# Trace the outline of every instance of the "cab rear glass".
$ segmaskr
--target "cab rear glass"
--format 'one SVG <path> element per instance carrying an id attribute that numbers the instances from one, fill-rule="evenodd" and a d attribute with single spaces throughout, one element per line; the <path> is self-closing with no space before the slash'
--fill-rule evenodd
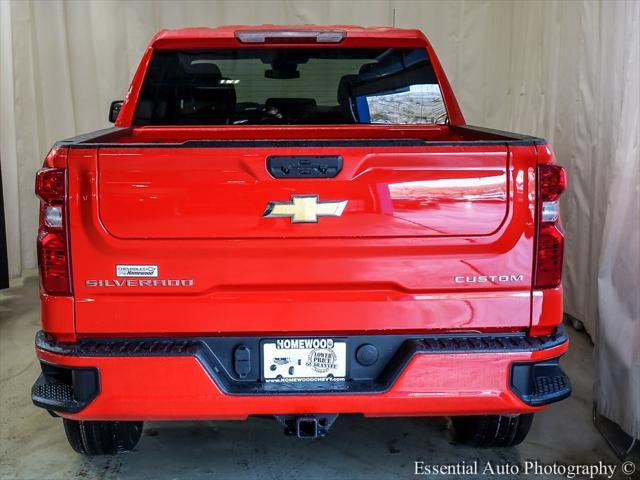
<path id="1" fill-rule="evenodd" d="M 159 50 L 153 54 L 136 107 L 134 125 L 197 125 L 320 124 L 442 124 L 448 122 L 440 88 L 425 49 L 369 48 L 284 48 L 279 47 L 202 50 Z"/>

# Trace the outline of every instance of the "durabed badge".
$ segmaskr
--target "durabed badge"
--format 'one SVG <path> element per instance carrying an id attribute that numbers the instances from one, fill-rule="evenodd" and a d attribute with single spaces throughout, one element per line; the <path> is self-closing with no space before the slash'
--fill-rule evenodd
<path id="1" fill-rule="evenodd" d="M 341 216 L 348 202 L 347 200 L 341 201 L 330 201 L 320 202 L 318 195 L 291 195 L 291 202 L 269 202 L 264 212 L 263 216 L 267 218 L 280 218 L 287 217 L 291 218 L 291 223 L 317 223 L 319 217 L 337 217 Z"/>

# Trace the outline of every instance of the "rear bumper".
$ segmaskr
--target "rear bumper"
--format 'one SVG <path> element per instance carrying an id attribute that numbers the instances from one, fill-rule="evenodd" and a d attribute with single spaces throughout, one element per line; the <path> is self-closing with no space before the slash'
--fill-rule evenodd
<path id="1" fill-rule="evenodd" d="M 522 334 L 486 334 L 407 336 L 387 335 L 346 337 L 348 358 L 358 373 L 346 382 L 320 386 L 296 384 L 263 384 L 259 377 L 259 337 L 210 337 L 142 340 L 138 339 L 94 339 L 71 343 L 57 342 L 41 331 L 36 338 L 36 351 L 43 365 L 43 373 L 34 386 L 32 393 L 34 403 L 69 418 L 92 420 L 135 420 L 243 419 L 251 415 L 332 413 L 359 413 L 369 416 L 401 416 L 501 414 L 534 412 L 545 405 L 567 397 L 571 390 L 569 381 L 558 365 L 558 358 L 567 351 L 568 340 L 561 327 L 551 335 L 544 337 L 528 337 Z M 357 371 L 351 357 L 362 343 L 372 343 L 378 347 L 380 358 L 376 365 Z M 249 361 L 249 374 L 240 379 L 234 353 L 240 343 L 253 353 Z"/>

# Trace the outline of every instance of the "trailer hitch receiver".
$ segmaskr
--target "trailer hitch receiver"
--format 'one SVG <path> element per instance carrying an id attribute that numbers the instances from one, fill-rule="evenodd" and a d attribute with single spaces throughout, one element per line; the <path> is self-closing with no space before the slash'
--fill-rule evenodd
<path id="1" fill-rule="evenodd" d="M 283 426 L 285 435 L 296 436 L 299 438 L 318 438 L 326 436 L 329 430 L 337 418 L 339 414 L 305 414 L 301 415 L 275 415 L 276 421 Z"/>

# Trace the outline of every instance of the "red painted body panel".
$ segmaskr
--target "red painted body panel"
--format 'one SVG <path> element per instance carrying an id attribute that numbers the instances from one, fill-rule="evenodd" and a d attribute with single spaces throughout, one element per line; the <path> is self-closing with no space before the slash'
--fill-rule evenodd
<path id="1" fill-rule="evenodd" d="M 75 341 L 75 327 L 74 298 L 65 296 L 53 296 L 41 294 L 41 311 L 42 329 L 61 341 Z"/>
<path id="2" fill-rule="evenodd" d="M 317 149 L 317 153 L 343 156 L 344 168 L 334 179 L 275 179 L 266 171 L 266 158 L 275 153 L 273 148 L 247 149 L 168 148 L 103 148 L 99 153 L 98 209 L 101 222 L 110 235 L 117 238 L 162 239 L 324 238 L 328 237 L 481 236 L 496 232 L 508 215 L 507 151 L 505 147 L 453 149 L 396 148 L 368 149 L 338 147 Z M 267 219 L 260 214 L 270 201 L 289 201 L 292 194 L 317 194 L 320 200 L 349 199 L 343 216 L 303 226 L 291 223 L 289 218 Z M 277 155 L 295 155 L 301 153 L 299 148 L 280 148 Z"/>
<path id="3" fill-rule="evenodd" d="M 322 28 L 348 32 L 340 47 L 408 46 L 426 48 L 441 88 L 450 125 L 238 126 L 132 127 L 132 118 L 144 76 L 154 49 L 241 47 L 233 32 L 248 27 L 232 26 L 219 29 L 190 29 L 158 33 L 147 49 L 133 80 L 115 125 L 129 129 L 99 143 L 60 147 L 67 172 L 67 207 L 73 297 L 41 295 L 43 329 L 57 340 L 103 337 L 178 337 L 192 335 L 316 335 L 406 333 L 527 331 L 533 335 L 547 334 L 562 321 L 562 289 L 532 290 L 538 211 L 536 165 L 555 162 L 550 148 L 537 142 L 510 142 L 494 132 L 459 132 L 465 121 L 438 59 L 423 34 L 417 30 L 377 29 L 338 26 Z M 519 413 L 536 411 L 521 401 L 509 388 L 509 366 L 516 361 L 537 361 L 562 355 L 567 344 L 536 352 L 417 354 L 386 394 L 239 396 L 223 394 L 194 357 L 73 357 L 37 350 L 40 360 L 60 365 L 98 367 L 101 393 L 82 412 L 66 417 L 80 419 L 241 419 L 253 414 L 336 412 L 373 416 Z M 274 179 L 266 170 L 266 157 L 276 155 L 342 155 L 343 170 L 332 179 Z M 319 195 L 320 201 L 349 201 L 342 215 L 310 224 L 292 224 L 288 218 L 263 218 L 267 203 L 287 201 L 293 195 Z M 216 147 L 181 145 L 190 140 L 422 139 L 424 146 Z M 116 278 L 116 264 L 158 265 L 158 279 L 187 282 L 161 286 Z"/>
<path id="4" fill-rule="evenodd" d="M 244 153 L 230 149 L 133 149 L 70 150 L 69 191 L 71 238 L 74 258 L 91 258 L 91 262 L 73 262 L 77 333 L 81 335 L 206 333 L 215 332 L 264 333 L 268 332 L 329 331 L 523 329 L 529 327 L 534 224 L 530 176 L 536 158 L 531 148 L 511 147 L 509 154 L 504 147 L 443 147 L 410 149 L 340 149 L 346 167 L 336 179 L 275 181 L 265 171 L 265 156 L 273 150 L 251 149 Z M 293 194 L 313 194 L 327 200 L 350 199 L 343 217 L 322 219 L 316 224 L 291 224 L 289 219 L 268 219 L 260 216 L 269 200 L 283 201 Z M 160 278 L 193 280 L 192 287 L 98 287 L 85 285 L 88 279 L 114 279 L 115 264 L 151 264 L 159 266 Z M 521 274 L 520 280 L 502 284 L 455 282 L 456 277 Z M 335 155 L 335 148 L 313 150 Z M 279 149 L 277 153 L 290 154 L 295 150 Z"/>
<path id="5" fill-rule="evenodd" d="M 181 420 L 244 419 L 248 416 L 264 414 L 359 413 L 372 417 L 381 416 L 419 416 L 533 412 L 540 409 L 526 405 L 510 391 L 508 384 L 508 371 L 511 363 L 519 361 L 536 361 L 559 356 L 565 352 L 567 343 L 554 348 L 535 352 L 468 354 L 424 354 L 415 356 L 389 391 L 379 394 L 337 395 L 237 396 L 223 394 L 194 357 L 85 358 L 62 356 L 39 350 L 37 355 L 45 362 L 73 366 L 98 366 L 101 377 L 101 391 L 97 398 L 78 414 L 62 414 L 67 418 L 97 420 Z M 451 371 L 455 363 L 455 374 Z"/>
<path id="6" fill-rule="evenodd" d="M 531 333 L 534 335 L 542 335 L 549 334 L 556 326 L 562 322 L 563 302 L 563 296 L 562 287 L 554 289 L 538 290 L 534 290 L 532 300 L 532 318 Z"/>

